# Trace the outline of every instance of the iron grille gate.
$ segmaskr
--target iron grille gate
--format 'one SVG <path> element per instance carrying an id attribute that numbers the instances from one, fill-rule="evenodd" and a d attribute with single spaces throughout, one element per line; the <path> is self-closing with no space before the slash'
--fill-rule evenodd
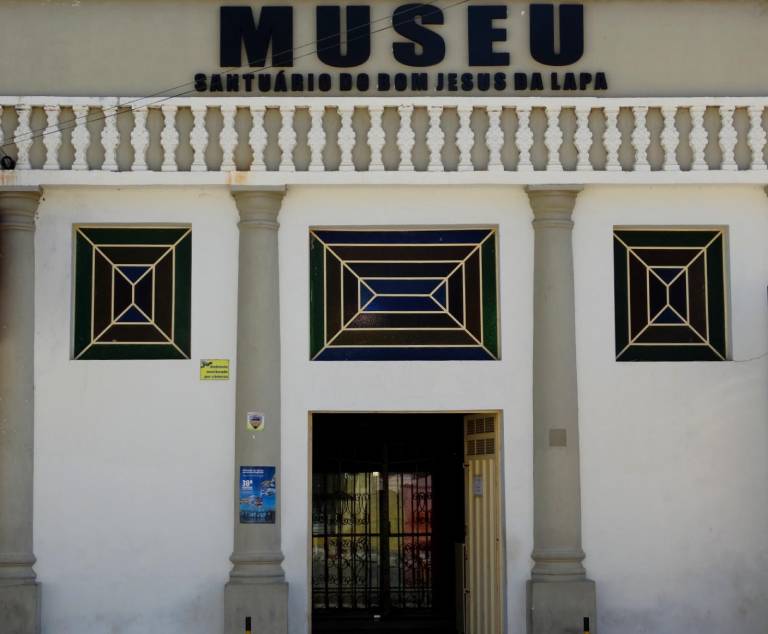
<path id="1" fill-rule="evenodd" d="M 358 473 L 345 472 L 321 477 L 315 490 L 313 518 L 313 591 L 315 608 L 381 609 L 400 608 L 409 609 L 430 608 L 432 604 L 431 540 L 432 536 L 432 477 L 429 472 L 403 473 L 370 472 Z M 390 505 L 390 497 L 396 501 Z"/>
<path id="2" fill-rule="evenodd" d="M 455 633 L 455 566 L 456 518 L 463 522 L 462 492 L 454 490 L 454 499 L 447 505 L 451 471 L 455 482 L 461 482 L 461 463 L 436 456 L 443 443 L 402 428 L 400 424 L 378 420 L 372 429 L 362 423 L 352 436 L 337 423 L 327 425 L 327 436 L 318 433 L 322 427 L 315 421 L 312 518 L 312 586 L 313 630 L 373 629 L 380 630 L 408 628 L 412 631 Z M 444 512 L 452 506 L 459 506 L 450 513 Z"/>

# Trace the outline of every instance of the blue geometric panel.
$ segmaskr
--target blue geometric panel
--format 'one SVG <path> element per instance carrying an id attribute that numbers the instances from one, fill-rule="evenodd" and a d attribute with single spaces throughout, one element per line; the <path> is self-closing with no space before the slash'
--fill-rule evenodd
<path id="1" fill-rule="evenodd" d="M 676 267 L 654 267 L 653 270 L 654 275 L 660 277 L 665 284 L 669 284 L 671 282 L 682 273 L 683 273 L 685 269 Z"/>
<path id="2" fill-rule="evenodd" d="M 684 324 L 685 322 L 684 318 L 671 308 L 672 307 L 667 306 L 660 311 L 654 318 L 652 323 L 657 324 Z"/>
<path id="3" fill-rule="evenodd" d="M 75 297 L 73 359 L 184 359 L 190 357 L 191 287 L 191 229 L 187 226 L 126 226 L 110 225 L 92 226 L 81 225 L 75 227 Z"/>
<path id="4" fill-rule="evenodd" d="M 146 273 L 150 270 L 150 267 L 144 266 L 117 266 L 117 270 L 125 276 L 130 282 L 134 283 Z"/>
<path id="5" fill-rule="evenodd" d="M 150 319 L 134 305 L 132 305 L 122 313 L 120 315 L 115 321 L 118 323 L 149 323 Z"/>
<path id="6" fill-rule="evenodd" d="M 366 284 L 361 280 L 359 283 L 359 299 L 358 306 L 362 307 L 368 304 L 374 297 L 375 293 L 370 286 Z"/>
<path id="7" fill-rule="evenodd" d="M 438 304 L 435 300 L 428 296 L 415 296 L 403 295 L 397 296 L 393 295 L 391 296 L 377 296 L 371 301 L 360 307 L 361 312 L 365 313 L 382 312 L 433 312 L 438 311 L 442 312 L 444 308 Z"/>
<path id="8" fill-rule="evenodd" d="M 657 230 L 641 228 L 625 228 L 614 230 L 614 279 L 616 358 L 620 361 L 717 361 L 726 359 L 726 324 L 724 231 L 716 229 Z"/>
<path id="9" fill-rule="evenodd" d="M 447 304 L 447 286 L 445 282 L 442 282 L 431 294 L 431 296 L 441 307 L 446 308 Z"/>
<path id="10" fill-rule="evenodd" d="M 485 360 L 498 358 L 496 261 L 496 233 L 495 229 L 427 230 L 339 230 L 311 230 L 310 235 L 310 263 L 311 359 L 316 360 Z"/>
<path id="11" fill-rule="evenodd" d="M 388 279 L 366 279 L 362 281 L 375 293 L 379 295 L 387 295 L 430 294 L 435 291 L 438 285 L 443 283 L 443 278 L 429 279 L 405 279 L 392 278 Z"/>

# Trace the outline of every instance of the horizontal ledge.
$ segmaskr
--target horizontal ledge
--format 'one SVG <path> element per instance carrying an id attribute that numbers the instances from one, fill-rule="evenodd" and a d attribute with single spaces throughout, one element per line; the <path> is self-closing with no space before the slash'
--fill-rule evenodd
<path id="1" fill-rule="evenodd" d="M 295 185 L 361 185 L 438 185 L 442 186 L 493 185 L 663 185 L 768 185 L 768 171 L 735 171 L 635 172 L 567 171 L 554 173 L 545 171 L 521 172 L 510 171 L 500 172 L 479 171 L 475 172 L 382 171 L 372 172 L 283 172 L 275 171 L 253 172 L 138 172 L 15 170 L 0 172 L 0 187 L 5 188 L 57 186 L 98 187 L 162 186 L 281 187 Z"/>
<path id="2" fill-rule="evenodd" d="M 378 106 L 389 107 L 408 106 L 417 107 L 440 106 L 449 108 L 470 105 L 476 107 L 500 106 L 505 107 L 563 107 L 590 106 L 594 108 L 643 106 L 652 107 L 675 106 L 681 108 L 696 106 L 718 107 L 723 106 L 745 107 L 752 106 L 768 106 L 768 96 L 728 97 L 585 97 L 573 96 L 561 97 L 453 96 L 447 95 L 374 97 L 356 96 L 352 97 L 314 96 L 290 97 L 265 96 L 195 97 L 167 97 L 156 95 L 152 97 L 98 97 L 90 96 L 78 97 L 56 96 L 0 96 L 0 107 L 28 106 L 33 107 L 55 106 L 70 107 L 74 105 L 94 107 L 131 107 L 139 108 L 169 106 L 185 107 L 196 106 L 220 107 L 224 105 L 246 108 L 252 106 L 272 107 L 291 106 L 306 108 L 311 106 L 338 107 L 350 106 L 361 107 Z"/>

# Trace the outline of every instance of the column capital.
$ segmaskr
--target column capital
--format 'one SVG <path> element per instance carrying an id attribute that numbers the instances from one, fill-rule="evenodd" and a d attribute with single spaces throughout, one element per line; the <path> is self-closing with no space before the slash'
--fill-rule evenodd
<path id="1" fill-rule="evenodd" d="M 277 230 L 279 226 L 277 219 L 287 187 L 281 186 L 251 187 L 243 186 L 232 186 L 231 193 L 237 206 L 240 217 L 239 225 L 241 229 L 248 228 L 260 228 Z"/>
<path id="2" fill-rule="evenodd" d="M 35 227 L 35 217 L 43 191 L 36 187 L 0 187 L 0 230 L 10 229 L 34 231 Z"/>
<path id="3" fill-rule="evenodd" d="M 534 216 L 534 228 L 541 226 L 567 228 L 572 228 L 571 216 L 575 205 L 576 196 L 584 188 L 579 185 L 537 185 L 525 187 Z"/>

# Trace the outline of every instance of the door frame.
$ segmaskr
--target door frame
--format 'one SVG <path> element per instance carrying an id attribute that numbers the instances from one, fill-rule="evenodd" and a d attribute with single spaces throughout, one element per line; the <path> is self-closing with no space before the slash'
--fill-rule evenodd
<path id="1" fill-rule="evenodd" d="M 306 538 L 305 549 L 307 601 L 307 633 L 312 634 L 312 513 L 313 443 L 313 417 L 317 414 L 372 414 L 386 416 L 390 415 L 417 414 L 485 415 L 492 415 L 497 419 L 498 456 L 497 465 L 499 517 L 499 552 L 496 564 L 499 568 L 500 588 L 500 618 L 502 626 L 501 634 L 507 632 L 507 605 L 506 542 L 505 538 L 506 514 L 504 478 L 505 467 L 504 452 L 504 419 L 502 409 L 472 409 L 404 410 L 362 410 L 328 409 L 310 410 L 307 414 L 308 453 L 307 458 L 307 497 L 306 501 L 307 519 L 305 524 Z"/>

